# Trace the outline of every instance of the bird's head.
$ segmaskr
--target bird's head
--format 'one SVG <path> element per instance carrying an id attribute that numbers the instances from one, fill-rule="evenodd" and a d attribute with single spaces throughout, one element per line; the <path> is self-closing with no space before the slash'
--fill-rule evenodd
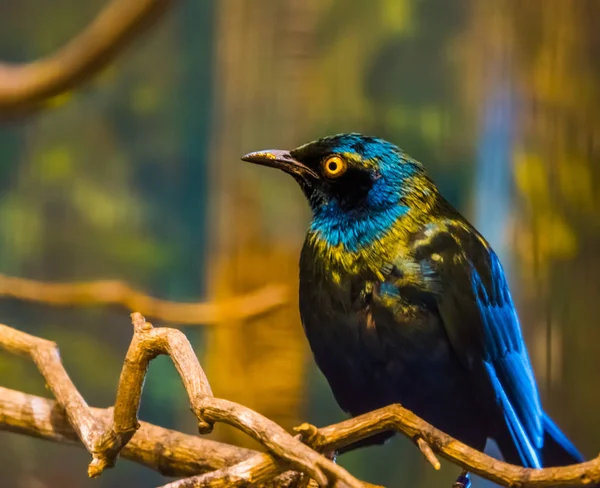
<path id="1" fill-rule="evenodd" d="M 396 205 L 411 187 L 410 179 L 422 172 L 421 164 L 409 158 L 396 146 L 384 140 L 354 133 L 325 137 L 303 145 L 290 151 L 284 150 L 266 150 L 254 152 L 244 155 L 242 160 L 280 169 L 294 177 L 305 193 L 315 214 L 323 207 L 333 204 L 341 210 L 354 212 L 358 209 L 377 211 L 392 205 Z"/>
<path id="2" fill-rule="evenodd" d="M 391 219 L 407 211 L 406 199 L 414 195 L 415 191 L 423 191 L 422 185 L 415 186 L 415 181 L 424 174 L 421 164 L 407 156 L 396 146 L 384 140 L 355 133 L 327 136 L 291 150 L 264 150 L 243 155 L 242 160 L 280 169 L 294 177 L 304 191 L 313 211 L 313 230 L 320 230 L 332 244 L 344 242 L 343 234 L 349 231 L 358 232 L 352 225 L 369 226 L 362 234 L 372 236 L 379 227 L 389 226 Z"/>

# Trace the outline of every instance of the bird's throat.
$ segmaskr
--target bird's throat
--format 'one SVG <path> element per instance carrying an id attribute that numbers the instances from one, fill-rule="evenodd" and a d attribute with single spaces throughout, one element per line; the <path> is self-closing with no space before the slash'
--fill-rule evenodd
<path id="1" fill-rule="evenodd" d="M 388 234 L 409 211 L 410 208 L 399 203 L 375 212 L 362 209 L 350 211 L 344 211 L 332 205 L 324 208 L 315 213 L 311 224 L 309 233 L 324 246 L 341 250 L 346 252 L 355 253 L 368 248 L 378 242 Z"/>

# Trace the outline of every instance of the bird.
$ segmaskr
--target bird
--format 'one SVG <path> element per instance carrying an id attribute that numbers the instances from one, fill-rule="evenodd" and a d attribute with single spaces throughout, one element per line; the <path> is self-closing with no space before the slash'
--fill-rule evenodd
<path id="1" fill-rule="evenodd" d="M 299 271 L 299 303 L 302 324 L 317 366 L 325 376 L 339 406 L 352 417 L 398 402 L 438 429 L 482 452 L 488 439 L 495 440 L 506 462 L 530 468 L 575 464 L 584 461 L 579 451 L 544 411 L 512 296 L 500 260 L 480 232 L 444 198 L 422 164 L 397 146 L 380 138 L 354 133 L 342 133 L 321 138 L 290 150 L 263 150 L 245 154 L 241 160 L 283 170 L 297 181 L 313 213 L 301 252 Z M 386 432 L 350 447 L 355 448 L 385 442 L 394 433 Z"/>

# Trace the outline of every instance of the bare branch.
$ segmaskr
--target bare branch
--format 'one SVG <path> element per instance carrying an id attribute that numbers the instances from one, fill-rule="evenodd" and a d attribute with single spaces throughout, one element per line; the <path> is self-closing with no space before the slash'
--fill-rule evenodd
<path id="1" fill-rule="evenodd" d="M 385 431 L 396 430 L 411 439 L 421 439 L 423 444 L 429 447 L 431 454 L 425 454 L 427 458 L 435 452 L 457 465 L 475 474 L 504 486 L 525 488 L 571 486 L 600 486 L 600 456 L 594 460 L 571 466 L 533 469 L 512 465 L 491 457 L 466 445 L 442 432 L 398 404 L 390 406 L 320 429 L 310 424 L 305 423 L 295 429 L 309 446 L 320 452 L 336 450 Z M 213 472 L 187 479 L 185 484 L 170 483 L 161 488 L 223 486 L 218 484 L 212 484 L 216 478 L 231 480 L 228 486 L 237 487 L 246 486 L 253 481 L 259 482 L 270 479 L 280 471 L 281 467 L 263 454 L 258 454 L 236 465 Z"/>
<path id="2" fill-rule="evenodd" d="M 312 484 L 311 478 L 324 485 L 335 481 L 339 486 L 361 487 L 374 486 L 359 481 L 318 453 L 339 449 L 381 432 L 395 430 L 416 441 L 426 458 L 436 467 L 435 452 L 467 470 L 502 485 L 519 487 L 596 486 L 600 484 L 600 458 L 576 465 L 535 470 L 507 464 L 473 449 L 443 433 L 401 406 L 394 405 L 321 429 L 305 423 L 297 429 L 307 446 L 272 422 L 246 407 L 212 396 L 208 382 L 185 336 L 178 330 L 152 327 L 140 314 L 133 314 L 134 336 L 125 360 L 112 419 L 109 410 L 90 409 L 83 400 L 64 371 L 55 344 L 0 325 L 0 344 L 8 351 L 31 356 L 47 381 L 58 402 L 0 388 L 0 429 L 19 432 L 61 442 L 72 442 L 76 435 L 93 455 L 90 474 L 95 475 L 114 463 L 119 453 L 168 474 L 197 475 L 168 484 L 163 488 L 260 486 L 298 488 Z M 147 424 L 138 425 L 137 414 L 143 381 L 149 361 L 159 354 L 169 354 L 178 370 L 187 391 L 202 432 L 208 431 L 214 422 L 225 422 L 245 432 L 266 446 L 270 453 L 262 453 L 195 438 Z"/>
<path id="3" fill-rule="evenodd" d="M 344 469 L 328 460 L 294 438 L 281 427 L 250 409 L 226 400 L 214 398 L 205 375 L 188 341 L 179 330 L 164 328 L 154 328 L 137 312 L 131 315 L 134 325 L 134 338 L 128 352 L 120 379 L 115 410 L 115 428 L 108 436 L 106 441 L 117 453 L 120 445 L 127 441 L 135 427 L 144 376 L 149 361 L 158 354 L 168 354 L 173 361 L 188 393 L 192 410 L 199 420 L 199 429 L 201 433 L 209 432 L 214 422 L 225 422 L 243 431 L 261 443 L 274 455 L 290 467 L 307 474 L 324 486 L 331 480 L 342 482 L 349 487 L 362 487 L 361 483 L 350 475 Z"/>
<path id="4" fill-rule="evenodd" d="M 92 462 L 87 472 L 91 477 L 99 474 L 94 467 L 98 464 L 102 464 L 100 453 L 100 448 L 97 444 L 98 435 L 102 430 L 91 413 L 90 409 L 75 387 L 62 365 L 56 344 L 50 341 L 44 340 L 0 324 L 0 342 L 4 348 L 13 353 L 30 357 L 46 380 L 49 388 L 61 406 L 65 411 L 66 415 L 81 441 L 92 456 Z"/>
<path id="5" fill-rule="evenodd" d="M 430 464 L 434 467 L 435 470 L 441 470 L 441 465 L 430 446 L 422 437 L 417 437 L 417 445 L 422 453 Z"/>
<path id="6" fill-rule="evenodd" d="M 186 325 L 211 325 L 228 321 L 241 319 L 263 314 L 288 303 L 289 299 L 286 287 L 282 285 L 268 285 L 258 290 L 218 302 L 196 303 L 184 303 L 161 300 L 149 296 L 120 281 L 112 280 L 104 280 L 88 282 L 58 283 L 44 282 L 22 278 L 8 276 L 0 274 L 0 295 L 27 301 L 32 301 L 54 305 L 120 305 L 131 311 L 140 309 L 148 316 L 171 323 Z"/>
<path id="7" fill-rule="evenodd" d="M 137 416 L 143 383 L 149 362 L 159 354 L 167 354 L 172 359 L 188 393 L 192 409 L 199 421 L 200 433 L 209 432 L 214 422 L 225 422 L 240 429 L 264 445 L 288 469 L 292 468 L 306 474 L 323 486 L 332 481 L 351 488 L 363 487 L 362 483 L 353 477 L 345 470 L 319 454 L 288 433 L 280 426 L 251 410 L 235 403 L 213 397 L 209 384 L 189 342 L 179 330 L 164 328 L 154 328 L 137 312 L 132 317 L 134 328 L 134 337 L 126 356 L 119 383 L 112 424 L 107 429 L 96 420 L 92 412 L 72 383 L 60 361 L 57 347 L 54 343 L 28 335 L 4 325 L 0 325 L 0 344 L 10 352 L 29 355 L 36 364 L 83 444 L 93 457 L 87 472 L 91 476 L 98 476 L 105 469 L 113 466 L 120 452 L 139 427 Z"/>
<path id="8" fill-rule="evenodd" d="M 276 468 L 278 462 L 270 455 L 252 450 L 180 433 L 144 422 L 140 422 L 140 428 L 120 453 L 124 458 L 140 463 L 167 476 L 191 476 L 206 472 L 211 483 L 202 486 L 241 486 L 236 483 L 229 484 L 229 475 L 223 473 L 223 468 L 236 465 L 243 466 L 242 461 L 258 456 L 268 461 L 265 465 L 270 471 L 266 477 L 257 471 L 253 473 L 240 471 L 241 480 L 253 479 L 262 480 L 259 485 L 279 488 L 296 487 L 299 480 L 303 475 L 297 472 L 289 471 L 271 480 L 273 470 L 284 471 L 284 467 Z M 53 400 L 0 387 L 0 430 L 8 431 L 56 442 L 69 444 L 84 448 L 61 407 Z M 90 408 L 98 423 L 108 430 L 113 416 L 113 409 Z M 365 483 L 365 487 L 374 486 Z"/>
<path id="9" fill-rule="evenodd" d="M 23 65 L 0 64 L 0 113 L 14 112 L 16 110 L 28 110 L 40 105 L 44 100 L 73 88 L 99 71 L 111 61 L 127 44 L 161 15 L 173 0 L 112 0 L 98 15 L 87 28 L 57 52 L 45 58 Z"/>
<path id="10" fill-rule="evenodd" d="M 318 430 L 318 435 L 313 436 L 311 446 L 320 451 L 328 449 L 338 449 L 381 432 L 392 430 L 399 432 L 412 439 L 421 438 L 430 446 L 432 450 L 457 465 L 475 474 L 504 486 L 527 488 L 569 486 L 595 486 L 600 484 L 600 456 L 591 461 L 569 466 L 538 469 L 525 468 L 500 461 L 470 447 L 442 432 L 400 405 L 392 405 Z"/>
<path id="11" fill-rule="evenodd" d="M 140 428 L 121 452 L 124 458 L 137 462 L 168 476 L 189 476 L 220 469 L 242 461 L 259 452 L 213 441 L 201 437 L 184 434 L 140 421 Z M 83 447 L 76 432 L 71 425 L 64 411 L 55 401 L 48 399 L 0 387 L 0 429 L 40 438 L 55 442 L 71 444 Z M 113 415 L 112 408 L 106 409 L 90 408 L 97 424 L 104 430 L 109 428 Z"/>

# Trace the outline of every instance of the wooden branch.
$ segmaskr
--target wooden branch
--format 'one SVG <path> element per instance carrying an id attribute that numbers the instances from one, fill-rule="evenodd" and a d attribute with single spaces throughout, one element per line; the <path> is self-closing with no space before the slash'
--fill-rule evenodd
<path id="1" fill-rule="evenodd" d="M 65 410 L 66 415 L 81 441 L 92 456 L 92 462 L 88 470 L 89 476 L 95 476 L 99 474 L 97 467 L 103 465 L 101 448 L 98 442 L 102 429 L 91 413 L 90 409 L 75 387 L 62 365 L 56 344 L 50 341 L 35 337 L 4 325 L 0 325 L 0 344 L 9 352 L 30 357 L 46 380 L 49 388 L 52 392 L 60 406 Z"/>
<path id="2" fill-rule="evenodd" d="M 29 335 L 4 325 L 0 325 L 0 345 L 10 352 L 30 356 L 40 371 L 76 433 L 92 457 L 88 470 L 89 477 L 99 476 L 105 469 L 114 465 L 119 454 L 140 426 L 137 417 L 144 379 L 150 361 L 160 354 L 167 354 L 173 361 L 188 394 L 192 410 L 198 419 L 200 433 L 209 432 L 215 422 L 225 422 L 243 431 L 264 445 L 277 460 L 288 469 L 300 471 L 324 486 L 331 482 L 350 488 L 357 488 L 365 486 L 345 470 L 319 454 L 288 433 L 282 428 L 254 411 L 235 403 L 213 397 L 209 384 L 191 346 L 183 334 L 175 329 L 153 327 L 138 313 L 133 313 L 134 336 L 126 356 L 119 383 L 112 421 L 107 428 L 98 421 L 71 381 L 61 363 L 56 345 L 52 342 Z"/>
<path id="3" fill-rule="evenodd" d="M 392 405 L 319 430 L 306 423 L 298 428 L 309 445 L 319 451 L 344 447 L 381 432 L 392 430 L 399 432 L 412 439 L 422 439 L 430 446 L 432 450 L 453 463 L 473 473 L 503 486 L 525 488 L 570 486 L 600 486 L 600 456 L 591 461 L 569 466 L 532 469 L 509 464 L 491 457 L 464 444 L 439 430 L 400 405 Z"/>
<path id="4" fill-rule="evenodd" d="M 418 437 L 416 441 L 417 441 L 417 445 L 422 453 L 428 461 L 434 468 L 436 470 L 441 470 L 441 465 L 435 454 L 431 448 L 431 447 L 422 437 Z"/>
<path id="5" fill-rule="evenodd" d="M 147 423 L 141 422 L 140 428 L 121 452 L 123 457 L 142 464 L 167 476 L 189 476 L 220 469 L 242 461 L 259 453 L 252 450 L 217 442 L 200 437 L 184 434 Z M 0 387 L 0 429 L 57 442 L 83 446 L 60 405 L 52 400 Z M 113 408 L 106 409 L 90 408 L 96 422 L 105 432 L 109 428 L 113 415 Z"/>
<path id="6" fill-rule="evenodd" d="M 226 474 L 222 476 L 222 469 L 239 463 L 254 456 L 259 456 L 269 461 L 272 467 L 278 466 L 277 461 L 269 454 L 177 432 L 144 422 L 140 422 L 140 427 L 121 452 L 122 457 L 146 466 L 166 476 L 190 476 L 209 472 L 213 484 L 203 486 L 241 486 L 237 484 L 230 484 Z M 0 430 L 39 438 L 54 442 L 84 447 L 66 416 L 64 410 L 53 400 L 5 388 L 0 387 Z M 258 479 L 262 479 L 261 486 L 271 486 L 281 488 L 291 488 L 296 486 L 302 475 L 292 470 L 272 479 L 258 475 Z M 113 409 L 90 408 L 98 422 L 107 430 L 113 416 Z M 253 473 L 243 473 L 244 478 L 254 479 Z M 285 471 L 284 467 L 278 467 L 277 472 Z M 366 487 L 373 486 L 365 483 Z"/>
<path id="7" fill-rule="evenodd" d="M 503 486 L 524 488 L 600 486 L 600 456 L 593 460 L 571 466 L 531 469 L 509 464 L 491 457 L 466 445 L 442 432 L 400 405 L 389 406 L 321 429 L 306 423 L 296 428 L 305 443 L 320 452 L 336 450 L 385 431 L 394 430 L 403 434 L 414 441 L 435 469 L 439 469 L 439 462 L 433 453 L 436 452 L 453 463 L 469 471 Z M 271 458 L 263 454 L 257 454 L 235 465 L 223 468 L 218 471 L 192 477 L 165 485 L 160 488 L 225 487 L 223 486 L 242 487 L 254 482 L 258 484 L 280 473 L 282 468 Z M 227 480 L 228 484 L 218 484 L 222 480 Z"/>
<path id="8" fill-rule="evenodd" d="M 161 300 L 148 296 L 120 281 L 113 280 L 66 283 L 53 283 L 8 276 L 0 274 L 0 295 L 21 300 L 45 303 L 51 305 L 120 305 L 131 311 L 140 309 L 148 316 L 171 323 L 186 325 L 211 325 L 232 320 L 236 320 L 262 314 L 289 303 L 287 289 L 282 285 L 268 285 L 251 293 L 234 297 L 220 302 L 196 303 L 184 303 Z"/>
<path id="9" fill-rule="evenodd" d="M 48 57 L 23 65 L 0 64 L 0 114 L 4 113 L 31 109 L 39 106 L 44 100 L 72 89 L 102 69 L 134 38 L 157 19 L 173 1 L 171 0 L 112 0 L 98 15 L 88 27 L 61 49 Z"/>
<path id="10" fill-rule="evenodd" d="M 344 483 L 347 487 L 362 487 L 361 483 L 341 468 L 309 448 L 273 422 L 245 407 L 226 400 L 214 398 L 205 375 L 188 341 L 179 330 L 164 328 L 154 328 L 138 313 L 133 313 L 132 317 L 134 328 L 134 338 L 128 352 L 120 379 L 115 408 L 115 428 L 106 436 L 107 444 L 112 444 L 111 457 L 127 441 L 135 430 L 137 422 L 137 412 L 144 378 L 149 361 L 159 354 L 167 354 L 171 357 L 188 393 L 192 410 L 198 419 L 200 433 L 209 433 L 214 422 L 224 422 L 243 431 L 261 443 L 274 455 L 284 462 L 289 468 L 293 468 L 310 476 L 323 486 L 333 480 Z"/>
<path id="11" fill-rule="evenodd" d="M 58 402 L 0 388 L 0 429 L 24 433 L 60 442 L 72 442 L 77 436 L 92 455 L 89 472 L 92 477 L 112 465 L 121 454 L 167 474 L 194 476 L 169 483 L 162 488 L 261 486 L 299 488 L 312 478 L 322 486 L 334 482 L 339 486 L 360 487 L 374 486 L 359 481 L 318 453 L 336 450 L 384 431 L 395 430 L 414 440 L 429 461 L 435 466 L 437 462 L 434 452 L 467 470 L 504 486 L 521 487 L 600 486 L 600 457 L 581 464 L 556 468 L 528 469 L 502 462 L 473 449 L 443 433 L 401 406 L 394 405 L 321 429 L 305 423 L 296 428 L 305 444 L 259 414 L 238 404 L 213 397 L 207 380 L 185 336 L 175 329 L 154 328 L 139 314 L 133 314 L 134 336 L 124 362 L 113 412 L 88 407 L 71 382 L 60 362 L 55 344 L 0 324 L 0 345 L 9 351 L 30 356 L 43 374 Z M 214 422 L 225 422 L 242 430 L 266 446 L 270 453 L 262 453 L 188 436 L 147 424 L 138 425 L 137 414 L 144 377 L 150 360 L 160 354 L 168 354 L 174 362 L 188 393 L 192 409 L 198 418 L 200 432 L 208 432 Z"/>

